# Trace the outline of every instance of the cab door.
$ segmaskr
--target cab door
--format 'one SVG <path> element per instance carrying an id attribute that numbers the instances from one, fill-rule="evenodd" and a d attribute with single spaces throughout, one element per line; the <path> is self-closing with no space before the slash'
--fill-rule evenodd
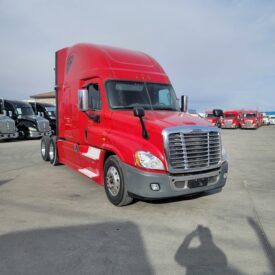
<path id="1" fill-rule="evenodd" d="M 80 151 L 81 152 L 80 163 L 81 167 L 85 168 L 94 180 L 99 176 L 100 166 L 100 160 L 103 146 L 105 139 L 107 128 L 108 119 L 106 117 L 104 110 L 106 107 L 106 103 L 104 100 L 104 95 L 103 86 L 99 78 L 91 80 L 85 85 L 88 91 L 88 102 L 89 110 L 86 111 L 85 114 L 87 118 L 87 122 L 84 128 L 84 143 Z"/>

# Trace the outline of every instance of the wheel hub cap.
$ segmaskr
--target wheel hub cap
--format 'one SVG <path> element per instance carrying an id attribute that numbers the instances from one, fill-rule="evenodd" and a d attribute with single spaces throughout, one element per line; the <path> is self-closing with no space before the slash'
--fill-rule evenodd
<path id="1" fill-rule="evenodd" d="M 111 166 L 110 166 L 107 172 L 106 178 L 107 186 L 108 189 L 112 196 L 116 196 L 119 192 L 120 188 L 120 176 L 118 171 L 115 167 Z"/>

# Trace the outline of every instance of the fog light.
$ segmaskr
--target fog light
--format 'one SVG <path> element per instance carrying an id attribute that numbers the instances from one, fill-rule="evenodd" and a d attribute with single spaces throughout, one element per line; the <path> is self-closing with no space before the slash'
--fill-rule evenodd
<path id="1" fill-rule="evenodd" d="M 158 183 L 151 183 L 150 186 L 153 192 L 154 191 L 159 191 L 160 189 L 160 187 Z"/>
<path id="2" fill-rule="evenodd" d="M 224 173 L 223 176 L 224 179 L 228 178 L 227 177 L 227 173 Z"/>

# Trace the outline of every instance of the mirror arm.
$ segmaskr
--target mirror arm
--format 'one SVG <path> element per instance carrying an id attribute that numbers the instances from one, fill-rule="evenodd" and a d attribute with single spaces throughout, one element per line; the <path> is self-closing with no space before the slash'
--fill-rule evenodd
<path id="1" fill-rule="evenodd" d="M 149 134 L 146 128 L 142 117 L 139 117 L 142 128 L 142 135 L 144 139 L 149 139 Z"/>
<path id="2" fill-rule="evenodd" d="M 97 123 L 100 123 L 100 115 L 96 114 L 98 115 L 92 115 L 88 114 L 85 110 L 84 114 L 85 113 L 87 117 Z"/>

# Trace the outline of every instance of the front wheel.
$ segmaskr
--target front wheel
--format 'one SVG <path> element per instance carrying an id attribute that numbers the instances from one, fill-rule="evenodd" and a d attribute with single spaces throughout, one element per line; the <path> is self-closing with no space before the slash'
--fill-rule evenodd
<path id="1" fill-rule="evenodd" d="M 129 204 L 134 200 L 128 194 L 126 185 L 124 181 L 123 172 L 121 168 L 119 158 L 116 156 L 110 156 L 106 161 L 104 167 L 104 185 L 106 194 L 108 198 L 111 203 L 117 206 L 124 206 Z"/>

